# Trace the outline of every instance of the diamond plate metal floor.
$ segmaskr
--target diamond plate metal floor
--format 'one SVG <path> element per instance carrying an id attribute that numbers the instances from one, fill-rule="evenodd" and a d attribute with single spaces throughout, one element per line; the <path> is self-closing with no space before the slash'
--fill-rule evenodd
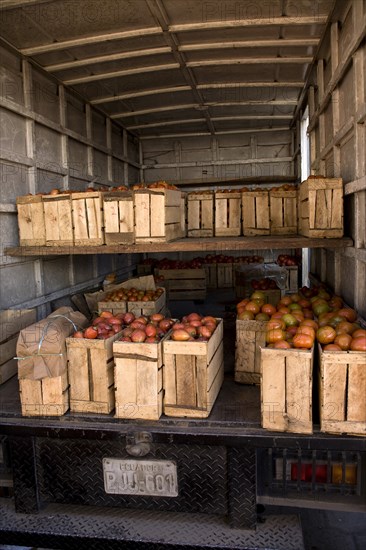
<path id="1" fill-rule="evenodd" d="M 230 528 L 224 518 L 211 515 L 117 509 L 110 509 L 81 506 L 71 506 L 49 505 L 46 510 L 37 514 L 16 514 L 12 501 L 1 501 L 0 534 L 0 541 L 6 544 L 16 543 L 12 537 L 15 532 L 27 533 L 28 543 L 33 544 L 32 535 L 45 536 L 45 542 L 49 534 L 61 541 L 64 536 L 78 538 L 75 548 L 81 548 L 81 540 L 99 541 L 99 547 L 108 548 L 108 542 L 124 541 L 124 545 L 134 541 L 139 542 L 141 549 L 146 543 L 146 548 L 151 548 L 154 544 L 184 547 L 220 548 L 242 550 L 304 550 L 302 531 L 299 519 L 296 515 L 287 516 L 275 515 L 268 516 L 263 523 L 259 523 L 255 531 Z M 88 548 L 99 548 L 91 543 Z"/>

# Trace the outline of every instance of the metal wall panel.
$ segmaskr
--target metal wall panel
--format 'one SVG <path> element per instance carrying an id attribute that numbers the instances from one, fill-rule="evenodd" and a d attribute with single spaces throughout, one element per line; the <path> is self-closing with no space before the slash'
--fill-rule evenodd
<path id="1" fill-rule="evenodd" d="M 112 186 L 113 179 L 109 180 L 109 164 L 119 175 L 120 182 L 124 181 L 124 175 L 133 182 L 139 179 L 138 169 L 129 165 L 126 172 L 123 161 L 115 159 L 107 146 L 107 131 L 113 124 L 107 124 L 106 118 L 56 81 L 7 49 L 1 48 L 1 82 L 0 91 L 2 99 L 0 110 L 1 137 L 0 142 L 2 157 L 0 169 L 0 185 L 1 269 L 2 292 L 0 298 L 0 309 L 12 306 L 27 307 L 35 300 L 39 306 L 44 301 L 62 298 L 73 284 L 93 284 L 102 279 L 110 271 L 113 264 L 113 259 L 98 261 L 92 257 L 47 260 L 38 260 L 4 257 L 5 246 L 18 245 L 18 232 L 16 212 L 16 197 L 30 193 L 47 193 L 53 188 L 83 190 L 95 179 Z M 114 141 L 119 156 L 129 161 L 128 155 L 133 152 L 134 160 L 138 159 L 138 145 L 135 139 L 128 138 L 124 152 L 121 128 Z M 43 21 L 45 11 L 36 10 Z M 16 104 L 24 105 L 23 110 L 18 110 Z M 45 314 L 42 308 L 40 315 Z"/>
<path id="2" fill-rule="evenodd" d="M 11 203 L 14 204 L 14 197 L 22 195 L 28 190 L 28 171 L 26 167 L 18 163 L 5 161 L 0 161 L 0 203 L 7 204 Z"/>
<path id="3" fill-rule="evenodd" d="M 37 293 L 33 262 L 22 263 L 17 264 L 13 264 L 2 268 L 0 276 L 1 278 L 1 291 L 0 295 L 1 301 L 1 308 L 5 309 L 16 306 L 18 304 L 29 300 L 36 297 Z"/>
<path id="4" fill-rule="evenodd" d="M 0 108 L 0 123 L 1 127 L 0 144 L 2 152 L 6 151 L 11 154 L 15 154 L 26 156 L 25 119 L 13 112 Z"/>
<path id="5" fill-rule="evenodd" d="M 67 256 L 67 258 L 60 258 L 44 260 L 43 263 L 43 278 L 45 293 L 47 294 L 59 290 L 64 289 L 68 287 L 70 283 L 69 278 L 69 266 L 70 260 Z"/>
<path id="6" fill-rule="evenodd" d="M 36 159 L 46 165 L 51 170 L 57 171 L 62 168 L 61 159 L 61 136 L 60 134 L 41 125 L 35 123 L 35 143 Z"/>
<path id="7" fill-rule="evenodd" d="M 56 123 L 60 122 L 59 100 L 58 95 L 58 84 L 51 80 L 45 75 L 33 69 L 32 74 L 32 85 L 26 88 L 26 93 L 29 93 L 31 97 L 30 100 L 33 104 L 33 108 L 35 112 Z"/>

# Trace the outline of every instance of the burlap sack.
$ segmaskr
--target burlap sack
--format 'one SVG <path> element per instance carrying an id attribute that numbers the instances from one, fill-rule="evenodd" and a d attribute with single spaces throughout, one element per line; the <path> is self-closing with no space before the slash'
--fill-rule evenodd
<path id="1" fill-rule="evenodd" d="M 66 338 L 69 336 L 77 329 L 85 327 L 88 323 L 87 319 L 82 313 L 74 311 L 69 307 L 63 307 L 58 309 L 46 318 L 20 331 L 16 350 L 18 362 L 18 378 L 26 378 L 36 380 L 48 377 L 54 377 L 62 375 L 67 369 Z"/>

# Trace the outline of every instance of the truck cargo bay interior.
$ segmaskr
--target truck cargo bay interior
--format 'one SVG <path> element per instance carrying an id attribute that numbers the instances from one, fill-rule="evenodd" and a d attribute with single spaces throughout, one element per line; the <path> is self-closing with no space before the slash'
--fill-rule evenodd
<path id="1" fill-rule="evenodd" d="M 260 254 L 272 261 L 281 253 L 296 252 L 302 256 L 302 282 L 323 281 L 365 320 L 366 306 L 366 0 L 241 0 L 237 1 L 169 0 L 3 0 L 0 4 L 0 236 L 0 310 L 35 308 L 38 320 L 62 305 L 73 305 L 69 297 L 98 288 L 111 272 L 121 281 L 135 275 L 138 263 L 149 257 L 183 260 L 210 254 Z M 0 522 L 0 542 L 66 548 L 112 548 L 123 539 L 127 546 L 160 550 L 161 525 L 167 511 L 177 524 L 176 533 L 170 533 L 162 546 L 206 544 L 211 531 L 219 547 L 234 548 L 237 541 L 226 523 L 253 534 L 259 525 L 256 504 L 357 511 L 366 511 L 366 439 L 354 435 L 320 433 L 317 423 L 313 434 L 276 433 L 261 428 L 259 386 L 234 384 L 233 375 L 235 339 L 234 288 L 208 292 L 205 303 L 174 301 L 167 305 L 177 315 L 199 308 L 207 315 L 225 316 L 225 381 L 208 419 L 162 418 L 158 421 L 130 421 L 107 415 L 68 413 L 58 418 L 22 418 L 16 376 L 0 386 L 0 508 L 4 513 Z M 46 193 L 55 188 L 62 190 L 106 189 L 118 185 L 167 181 L 186 191 L 298 186 L 309 174 L 342 179 L 344 195 L 344 236 L 337 238 L 313 238 L 298 234 L 284 235 L 182 238 L 169 242 L 84 246 L 19 246 L 16 197 Z M 190 464 L 195 474 L 192 484 L 178 500 L 147 497 L 142 504 L 131 497 L 104 494 L 99 473 L 102 457 L 125 456 L 125 445 L 139 439 L 141 431 L 152 437 L 153 456 L 183 463 L 182 476 L 190 480 Z M 297 520 L 272 525 L 269 518 L 262 542 L 268 548 L 283 527 L 284 548 L 302 548 Z M 314 467 L 337 463 L 344 479 L 339 485 L 317 483 Z M 310 483 L 287 483 L 290 468 L 301 468 L 303 463 L 314 465 Z M 345 481 L 348 464 L 356 465 L 357 475 L 351 485 Z M 64 529 L 70 520 L 75 541 Z M 238 544 L 260 544 L 249 537 Z M 54 514 L 54 524 L 49 526 L 47 514 Z M 125 512 L 124 523 L 120 521 L 119 507 Z"/>

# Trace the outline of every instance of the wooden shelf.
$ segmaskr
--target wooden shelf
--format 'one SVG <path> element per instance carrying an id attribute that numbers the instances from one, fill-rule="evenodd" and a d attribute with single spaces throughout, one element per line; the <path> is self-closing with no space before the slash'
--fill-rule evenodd
<path id="1" fill-rule="evenodd" d="M 230 237 L 226 238 L 186 238 L 166 243 L 160 242 L 125 245 L 82 246 L 84 247 L 70 246 L 63 247 L 55 246 L 23 247 L 10 247 L 5 250 L 5 254 L 11 256 L 38 256 L 71 255 L 143 253 L 162 252 L 166 253 L 173 252 L 186 252 L 190 251 L 201 252 L 217 251 L 218 252 L 275 249 L 320 248 L 327 248 L 338 249 L 354 246 L 351 238 L 345 237 L 340 239 L 310 238 L 296 235 L 292 236 Z"/>

